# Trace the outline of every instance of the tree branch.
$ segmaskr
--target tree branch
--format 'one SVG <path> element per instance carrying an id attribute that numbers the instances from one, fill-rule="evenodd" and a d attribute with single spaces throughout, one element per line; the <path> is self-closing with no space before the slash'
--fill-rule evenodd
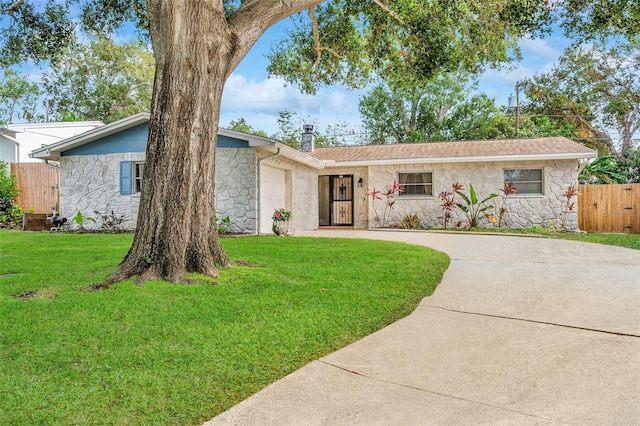
<path id="1" fill-rule="evenodd" d="M 381 0 L 373 0 L 375 4 L 376 4 L 382 9 L 395 19 L 401 24 L 405 24 L 404 23 L 401 17 L 395 12 L 390 9 L 389 9 L 388 5 L 384 4 Z"/>
<path id="2" fill-rule="evenodd" d="M 326 51 L 334 55 L 339 58 L 342 58 L 343 54 L 334 49 L 327 47 L 321 45 L 320 40 L 318 22 L 314 10 L 315 6 L 308 9 L 308 15 L 310 19 L 312 24 L 313 44 L 316 55 L 313 67 L 314 69 L 314 81 L 319 81 L 319 68 L 323 50 Z"/>

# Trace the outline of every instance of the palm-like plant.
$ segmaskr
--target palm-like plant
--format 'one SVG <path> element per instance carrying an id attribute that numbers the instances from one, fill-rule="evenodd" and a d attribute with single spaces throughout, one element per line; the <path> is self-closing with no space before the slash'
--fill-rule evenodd
<path id="1" fill-rule="evenodd" d="M 494 208 L 494 206 L 490 204 L 485 204 L 492 199 L 498 197 L 498 194 L 492 193 L 479 202 L 475 189 L 472 184 L 469 184 L 469 195 L 464 193 L 462 188 L 456 192 L 465 203 L 456 203 L 457 207 L 464 212 L 467 219 L 467 228 L 474 228 L 478 227 L 481 218 L 485 217 L 494 222 L 495 218 L 488 211 Z"/>

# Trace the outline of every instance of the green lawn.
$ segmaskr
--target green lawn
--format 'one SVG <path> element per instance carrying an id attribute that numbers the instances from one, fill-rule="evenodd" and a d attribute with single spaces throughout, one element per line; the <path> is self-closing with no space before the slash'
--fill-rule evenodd
<path id="1" fill-rule="evenodd" d="M 223 271 L 215 285 L 174 285 L 152 281 L 139 288 L 129 281 L 99 292 L 87 292 L 82 289 L 107 277 L 124 255 L 132 239 L 132 235 L 27 233 L 0 230 L 0 424 L 5 425 L 113 425 L 198 425 L 307 363 L 360 338 L 410 313 L 422 298 L 432 293 L 449 263 L 445 255 L 423 248 L 405 244 L 362 240 L 255 237 L 222 239 L 230 258 L 250 262 L 255 267 L 235 266 Z"/>

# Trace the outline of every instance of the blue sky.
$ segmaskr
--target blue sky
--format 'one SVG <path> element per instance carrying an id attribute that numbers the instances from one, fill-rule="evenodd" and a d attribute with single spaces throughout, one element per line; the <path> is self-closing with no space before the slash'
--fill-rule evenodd
<path id="1" fill-rule="evenodd" d="M 322 87 L 315 96 L 302 95 L 295 87 L 286 85 L 282 79 L 268 78 L 266 70 L 268 62 L 266 56 L 270 51 L 272 43 L 282 38 L 289 23 L 287 19 L 269 28 L 230 77 L 225 87 L 220 123 L 224 128 L 230 121 L 243 117 L 254 128 L 263 130 L 270 134 L 277 132 L 277 120 L 279 111 L 286 109 L 297 112 L 303 116 L 307 116 L 321 128 L 341 122 L 348 122 L 355 128 L 360 128 L 360 119 L 357 102 L 364 92 L 350 90 L 341 86 Z M 524 39 L 519 43 L 522 51 L 522 60 L 500 70 L 487 70 L 479 79 L 478 92 L 484 93 L 495 99 L 497 105 L 506 105 L 510 95 L 514 94 L 516 82 L 540 72 L 548 71 L 559 58 L 564 50 L 570 43 L 559 30 L 542 39 Z"/>
<path id="2" fill-rule="evenodd" d="M 287 28 L 292 22 L 288 19 L 284 19 L 267 30 L 230 77 L 225 87 L 220 119 L 220 125 L 224 127 L 229 125 L 230 121 L 244 118 L 253 128 L 266 131 L 270 136 L 278 131 L 277 120 L 279 112 L 285 110 L 294 111 L 303 117 L 309 117 L 311 123 L 317 125 L 321 131 L 340 122 L 348 122 L 354 130 L 361 128 L 358 106 L 359 98 L 365 93 L 361 91 L 354 91 L 342 86 L 335 86 L 320 88 L 315 96 L 302 95 L 296 87 L 285 84 L 283 80 L 275 78 L 268 78 L 266 54 L 270 52 L 272 43 L 283 38 Z M 536 73 L 549 70 L 570 43 L 559 30 L 542 39 L 525 39 L 520 42 L 523 59 L 500 70 L 489 70 L 479 77 L 478 92 L 486 94 L 495 99 L 497 105 L 506 105 L 510 95 L 515 94 L 515 85 L 517 81 L 532 76 Z M 133 31 L 124 30 L 119 34 L 118 41 L 125 42 L 134 38 Z M 32 68 L 29 72 L 32 81 L 39 82 L 43 71 Z"/>

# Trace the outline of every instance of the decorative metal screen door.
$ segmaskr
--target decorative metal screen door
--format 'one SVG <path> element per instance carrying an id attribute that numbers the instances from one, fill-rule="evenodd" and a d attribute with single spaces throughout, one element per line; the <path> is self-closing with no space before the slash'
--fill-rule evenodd
<path id="1" fill-rule="evenodd" d="M 319 176 L 319 226 L 353 226 L 353 175 L 336 175 L 334 176 Z"/>

